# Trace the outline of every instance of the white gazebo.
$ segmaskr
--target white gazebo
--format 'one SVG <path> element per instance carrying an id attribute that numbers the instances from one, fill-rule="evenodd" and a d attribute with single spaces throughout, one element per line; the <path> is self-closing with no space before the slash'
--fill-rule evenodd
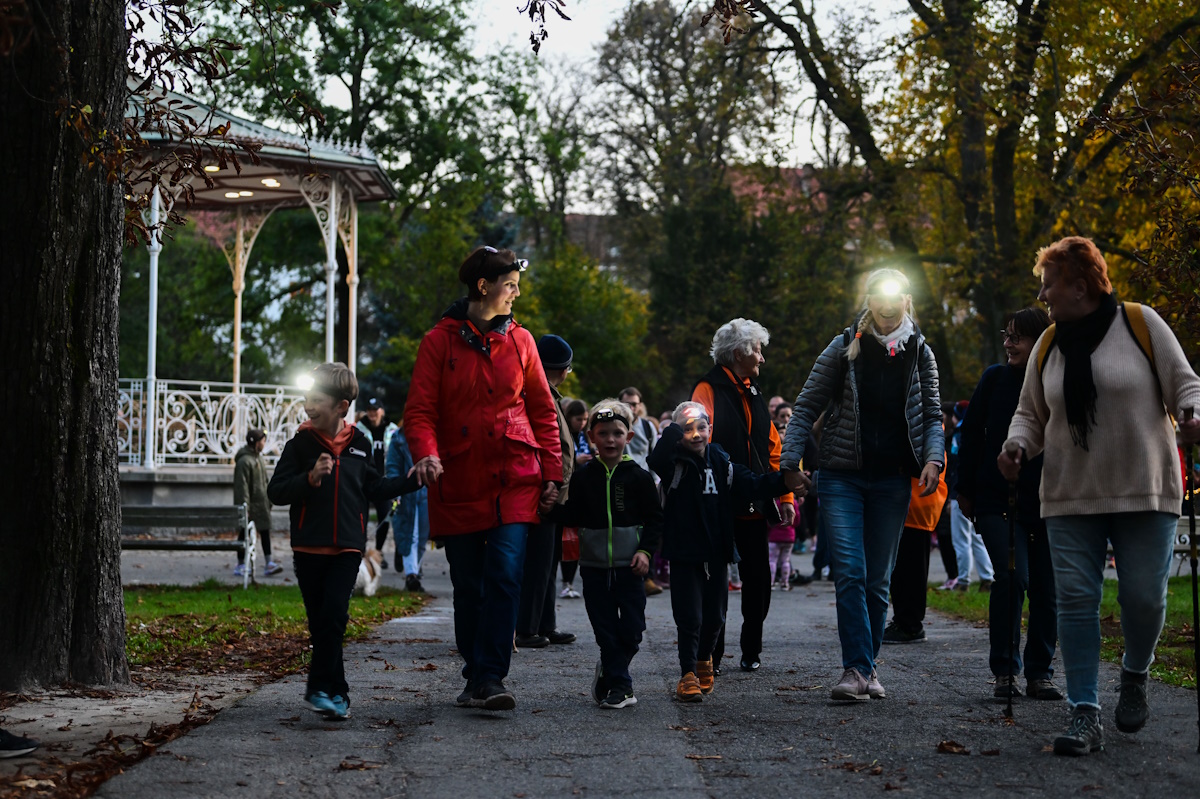
<path id="1" fill-rule="evenodd" d="M 257 165 L 244 153 L 239 153 L 240 172 L 228 158 L 222 165 L 215 157 L 202 167 L 214 186 L 192 177 L 188 187 L 194 197 L 186 212 L 206 215 L 208 235 L 219 243 L 230 266 L 234 296 L 232 380 L 228 382 L 159 379 L 156 372 L 158 284 L 163 241 L 158 225 L 169 205 L 179 201 L 184 185 L 152 192 L 146 222 L 152 233 L 149 245 L 149 309 L 146 377 L 120 380 L 120 464 L 131 469 L 152 470 L 166 466 L 197 467 L 228 464 L 243 442 L 246 430 L 255 426 L 267 432 L 266 458 L 272 463 L 303 418 L 303 395 L 297 386 L 243 384 L 240 370 L 242 303 L 247 263 L 258 234 L 274 210 L 309 206 L 316 217 L 324 242 L 326 288 L 325 361 L 338 360 L 334 345 L 338 239 L 348 262 L 349 312 L 345 361 L 354 370 L 357 350 L 358 205 L 392 199 L 397 195 L 376 156 L 366 146 L 306 138 L 267 127 L 174 93 L 154 102 L 174 102 L 203 129 L 225 128 L 223 142 L 233 148 L 247 142 L 259 145 Z M 157 155 L 191 154 L 191 147 L 160 132 L 142 134 Z M 128 106 L 130 116 L 138 116 L 148 99 L 135 97 Z"/>

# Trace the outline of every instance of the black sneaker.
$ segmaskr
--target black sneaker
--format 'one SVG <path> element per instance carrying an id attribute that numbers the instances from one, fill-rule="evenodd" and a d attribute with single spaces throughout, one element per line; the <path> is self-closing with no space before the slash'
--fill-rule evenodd
<path id="1" fill-rule="evenodd" d="M 1124 733 L 1134 733 L 1140 730 L 1149 718 L 1149 710 L 1147 702 L 1147 674 L 1135 674 L 1122 668 L 1119 691 L 1120 695 L 1115 712 L 1115 721 L 1118 730 Z"/>
<path id="2" fill-rule="evenodd" d="M 882 638 L 882 643 L 887 644 L 904 644 L 922 642 L 927 641 L 927 636 L 923 626 L 918 630 L 914 632 L 908 632 L 903 629 L 893 620 L 886 625 Z"/>
<path id="3" fill-rule="evenodd" d="M 481 685 L 475 692 L 472 699 L 474 707 L 480 707 L 487 710 L 510 710 L 515 709 L 516 704 L 514 695 L 499 681 L 490 681 Z"/>
<path id="4" fill-rule="evenodd" d="M 804 574 L 797 571 L 792 571 L 789 577 L 789 584 L 795 586 L 803 586 L 811 584 L 814 580 L 814 576 Z"/>
<path id="5" fill-rule="evenodd" d="M 0 758 L 12 758 L 27 755 L 39 747 L 40 743 L 34 739 L 16 736 L 0 728 Z"/>
<path id="6" fill-rule="evenodd" d="M 424 588 L 418 576 L 414 574 L 410 574 L 405 579 L 405 590 L 415 593 L 424 593 Z"/>
<path id="7" fill-rule="evenodd" d="M 635 705 L 637 704 L 637 700 L 633 693 L 631 687 L 618 686 L 611 689 L 607 696 L 600 703 L 601 709 L 619 709 Z"/>
<path id="8" fill-rule="evenodd" d="M 469 679 L 462 693 L 457 698 L 455 703 L 457 707 L 472 707 L 479 706 L 474 703 L 474 698 L 475 688 Z"/>
<path id="9" fill-rule="evenodd" d="M 527 635 L 517 634 L 515 638 L 515 642 L 518 647 L 525 648 L 542 648 L 546 647 L 551 643 L 551 639 L 543 635 Z"/>
<path id="10" fill-rule="evenodd" d="M 1066 732 L 1054 739 L 1053 748 L 1055 754 L 1079 756 L 1103 750 L 1103 731 L 1098 708 L 1078 706 L 1074 709 L 1070 726 Z"/>
<path id="11" fill-rule="evenodd" d="M 1028 679 L 1026 696 L 1040 700 L 1051 701 L 1062 700 L 1064 696 L 1061 690 L 1048 676 L 1042 678 Z"/>
<path id="12" fill-rule="evenodd" d="M 381 570 L 386 570 L 389 568 L 389 564 L 387 560 L 381 556 L 380 565 Z"/>
<path id="13" fill-rule="evenodd" d="M 557 645 L 564 645 L 576 642 L 577 637 L 574 633 L 562 632 L 555 630 L 546 634 L 550 644 Z"/>

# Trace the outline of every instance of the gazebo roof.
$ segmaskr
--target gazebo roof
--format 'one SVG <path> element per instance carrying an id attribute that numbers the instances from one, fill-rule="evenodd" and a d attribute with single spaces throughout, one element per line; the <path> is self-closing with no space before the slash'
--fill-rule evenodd
<path id="1" fill-rule="evenodd" d="M 193 182 L 195 199 L 190 208 L 196 210 L 234 210 L 239 207 L 304 207 L 306 203 L 298 184 L 306 174 L 319 173 L 335 176 L 343 187 L 352 193 L 357 203 L 389 200 L 398 195 L 374 153 L 367 146 L 301 136 L 272 128 L 235 115 L 174 91 L 149 100 L 161 104 L 172 103 L 175 112 L 187 115 L 200 127 L 212 129 L 227 125 L 224 141 L 235 145 L 243 142 L 261 144 L 258 154 L 261 163 L 256 165 L 249 156 L 239 156 L 240 174 L 231 164 L 220 170 L 215 162 L 204 167 L 215 184 L 211 189 L 198 180 Z M 157 130 L 142 131 L 142 136 L 155 150 L 164 151 L 189 146 Z M 138 117 L 148 98 L 132 94 L 125 113 L 131 118 Z M 194 106 L 183 111 L 181 106 Z"/>

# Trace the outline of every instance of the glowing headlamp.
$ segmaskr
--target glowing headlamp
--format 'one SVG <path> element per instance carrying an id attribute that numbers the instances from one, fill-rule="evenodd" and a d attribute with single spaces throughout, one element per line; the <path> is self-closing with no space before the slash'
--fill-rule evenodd
<path id="1" fill-rule="evenodd" d="M 881 282 L 871 293 L 875 295 L 884 296 L 898 296 L 903 293 L 903 289 L 899 281 L 892 279 L 888 279 Z"/>

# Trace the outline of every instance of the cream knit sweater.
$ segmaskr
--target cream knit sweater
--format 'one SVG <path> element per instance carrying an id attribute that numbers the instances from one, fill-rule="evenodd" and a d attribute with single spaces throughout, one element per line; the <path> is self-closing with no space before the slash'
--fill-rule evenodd
<path id="1" fill-rule="evenodd" d="M 1088 436 L 1089 452 L 1072 443 L 1063 396 L 1064 357 L 1057 346 L 1050 351 L 1039 377 L 1037 359 L 1041 338 L 1030 355 L 1019 404 L 1008 431 L 1009 440 L 1025 448 L 1028 458 L 1045 453 L 1040 493 L 1042 517 L 1152 511 L 1180 514 L 1183 492 L 1182 477 L 1170 413 L 1182 420 L 1184 409 L 1193 408 L 1200 419 L 1200 378 L 1192 371 L 1176 338 L 1165 322 L 1149 306 L 1142 309 L 1154 351 L 1159 383 L 1124 318 L 1122 306 L 1092 357 L 1092 371 L 1097 390 L 1096 421 Z"/>

